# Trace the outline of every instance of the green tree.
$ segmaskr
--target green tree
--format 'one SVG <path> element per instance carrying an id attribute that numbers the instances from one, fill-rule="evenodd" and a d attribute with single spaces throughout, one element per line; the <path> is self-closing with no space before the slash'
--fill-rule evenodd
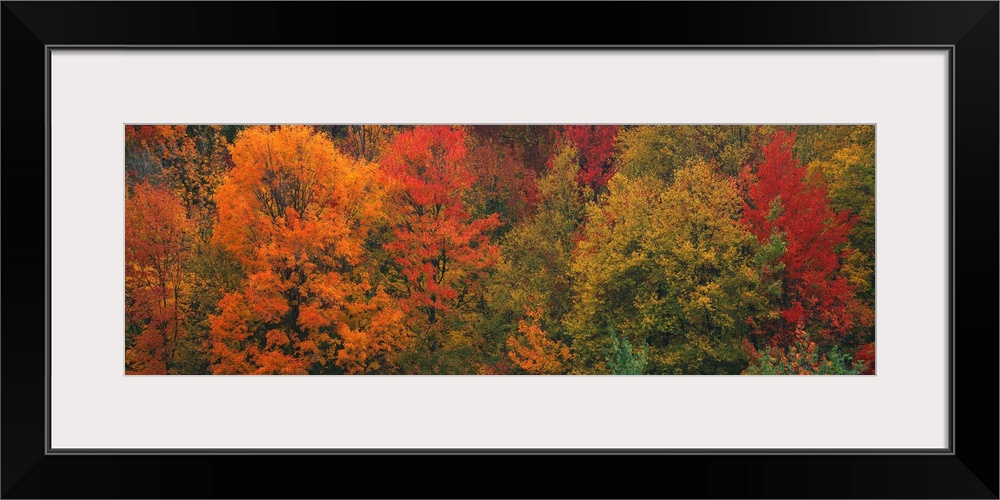
<path id="1" fill-rule="evenodd" d="M 648 354 L 648 347 L 644 345 L 637 349 L 630 344 L 627 339 L 619 337 L 612 327 L 610 333 L 611 342 L 607 362 L 610 373 L 616 375 L 634 375 L 643 374 L 647 362 Z"/>

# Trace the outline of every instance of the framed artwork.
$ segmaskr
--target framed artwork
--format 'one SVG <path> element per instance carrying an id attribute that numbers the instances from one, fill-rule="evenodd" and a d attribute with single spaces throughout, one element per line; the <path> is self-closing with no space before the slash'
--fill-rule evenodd
<path id="1" fill-rule="evenodd" d="M 971 416 L 994 415 L 995 356 L 998 6 L 996 2 L 580 4 L 572 7 L 609 40 L 520 5 L 464 4 L 497 22 L 565 34 L 560 44 L 513 45 L 492 27 L 433 29 L 456 4 L 120 3 L 4 2 L 4 163 L 8 176 L 8 262 L 39 273 L 8 299 L 3 350 L 3 497 L 299 497 L 307 491 L 294 481 L 245 481 L 250 468 L 285 478 L 305 470 L 352 472 L 390 465 L 401 477 L 379 488 L 337 480 L 336 496 L 446 496 L 447 488 L 426 483 L 424 463 L 492 485 L 488 496 L 883 497 L 998 497 L 996 429 Z M 550 464 L 564 461 L 597 484 L 542 480 L 543 490 L 529 492 L 514 478 Z M 696 32 L 691 19 L 713 19 Z"/>

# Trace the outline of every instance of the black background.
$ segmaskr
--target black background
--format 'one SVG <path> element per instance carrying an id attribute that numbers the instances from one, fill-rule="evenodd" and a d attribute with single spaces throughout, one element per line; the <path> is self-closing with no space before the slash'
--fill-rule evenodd
<path id="1" fill-rule="evenodd" d="M 2 397 L 2 497 L 125 498 L 521 497 L 856 498 L 998 498 L 998 184 L 998 116 L 998 39 L 998 2 L 884 2 L 534 3 L 248 3 L 2 2 L 2 187 L 3 259 L 8 265 L 6 286 L 2 287 L 0 358 Z M 46 282 L 45 81 L 46 45 L 257 45 L 410 44 L 775 45 L 805 47 L 813 45 L 955 45 L 953 256 L 955 454 L 910 456 L 858 454 L 791 455 L 573 455 L 510 454 L 485 456 L 442 454 L 414 455 L 45 455 L 45 286 Z"/>

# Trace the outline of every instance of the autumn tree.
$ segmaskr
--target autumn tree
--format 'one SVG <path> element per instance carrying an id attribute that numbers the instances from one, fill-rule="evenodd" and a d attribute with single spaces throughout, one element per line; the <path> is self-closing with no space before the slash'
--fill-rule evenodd
<path id="1" fill-rule="evenodd" d="M 391 213 L 393 228 L 391 238 L 384 246 L 390 260 L 394 294 L 406 316 L 406 325 L 417 334 L 419 341 L 411 361 L 420 372 L 474 371 L 474 359 L 480 340 L 474 329 L 483 295 L 483 281 L 499 256 L 498 247 L 489 241 L 488 233 L 499 225 L 497 213 L 477 220 L 472 217 L 464 199 L 474 182 L 474 176 L 469 172 L 465 131 L 444 126 L 428 126 L 397 134 L 382 159 L 382 167 L 392 186 Z"/>
<path id="2" fill-rule="evenodd" d="M 608 373 L 607 356 L 611 350 L 612 332 L 616 331 L 632 346 L 644 346 L 647 342 L 638 327 L 637 295 L 650 278 L 650 257 L 642 248 L 662 183 L 654 180 L 649 182 L 616 175 L 609 180 L 607 193 L 596 202 L 587 203 L 583 233 L 573 253 L 570 266 L 573 283 L 573 309 L 565 319 L 567 331 L 572 339 L 571 350 L 573 354 L 575 371 L 582 373 Z"/>
<path id="3" fill-rule="evenodd" d="M 125 205 L 126 359 L 126 368 L 129 373 L 150 374 L 167 374 L 175 371 L 174 360 L 179 340 L 185 335 L 184 324 L 186 293 L 185 266 L 190 255 L 190 246 L 193 234 L 193 225 L 186 216 L 183 204 L 166 189 L 153 187 L 147 182 L 134 185 Z"/>
<path id="4" fill-rule="evenodd" d="M 823 148 L 823 152 L 836 147 L 832 152 L 817 156 L 809 165 L 811 171 L 819 175 L 827 186 L 827 193 L 831 208 L 838 212 L 852 213 L 853 221 L 849 234 L 849 247 L 845 251 L 845 261 L 841 272 L 857 290 L 858 295 L 870 305 L 874 304 L 875 213 L 875 139 L 873 126 L 852 126 L 847 128 L 843 138 L 832 146 Z"/>
<path id="5" fill-rule="evenodd" d="M 770 126 L 730 125 L 685 125 L 675 126 L 647 125 L 623 128 L 618 134 L 616 146 L 619 152 L 617 169 L 627 176 L 652 176 L 669 182 L 676 170 L 693 163 L 713 164 L 720 172 L 734 177 L 746 166 L 755 166 L 761 159 L 760 153 L 775 128 Z"/>
<path id="6" fill-rule="evenodd" d="M 214 373 L 302 374 L 377 371 L 391 364 L 391 353 L 404 348 L 408 334 L 399 324 L 398 315 L 381 285 L 375 279 L 365 247 L 366 233 L 382 216 L 382 196 L 375 165 L 349 159 L 338 152 L 327 137 L 303 126 L 253 127 L 240 132 L 231 149 L 234 165 L 217 194 L 219 218 L 214 237 L 220 246 L 237 257 L 247 276 L 236 290 L 220 298 L 218 314 L 211 317 L 212 369 Z"/>
<path id="7" fill-rule="evenodd" d="M 848 237 L 848 241 L 843 250 L 839 272 L 855 290 L 856 295 L 868 311 L 873 311 L 875 302 L 875 126 L 800 126 L 795 148 L 796 156 L 809 164 L 810 173 L 819 176 L 827 186 L 827 197 L 833 210 L 852 214 L 853 221 Z M 856 361 L 866 363 L 865 375 L 874 373 L 874 324 L 855 330 L 855 338 L 846 340 L 857 345 Z"/>
<path id="8" fill-rule="evenodd" d="M 590 187 L 578 183 L 579 167 L 577 149 L 567 145 L 552 159 L 549 171 L 538 181 L 539 199 L 537 211 L 532 217 L 513 228 L 501 241 L 502 256 L 491 279 L 487 294 L 489 317 L 483 330 L 504 340 L 519 333 L 511 330 L 525 321 L 539 329 L 531 333 L 546 332 L 551 342 L 562 343 L 568 341 L 561 321 L 572 305 L 572 287 L 570 270 L 571 254 L 583 222 L 586 201 L 592 198 Z M 546 353 L 557 354 L 559 349 L 549 349 Z M 537 311 L 534 317 L 527 317 L 530 311 Z"/>
<path id="9" fill-rule="evenodd" d="M 772 320 L 754 324 L 755 332 L 765 341 L 778 347 L 790 345 L 799 329 L 807 331 L 817 340 L 829 343 L 850 335 L 857 329 L 869 326 L 872 321 L 872 312 L 856 299 L 854 286 L 838 272 L 842 264 L 843 250 L 854 221 L 849 212 L 833 210 L 827 196 L 826 187 L 821 178 L 794 159 L 792 150 L 796 134 L 778 130 L 763 151 L 763 160 L 754 173 L 749 167 L 740 174 L 746 190 L 742 219 L 761 243 L 778 237 L 784 242 L 785 250 L 780 259 L 783 269 L 780 279 L 783 295 L 778 304 L 780 315 Z"/>
<path id="10" fill-rule="evenodd" d="M 748 345 L 751 363 L 741 374 L 754 375 L 843 375 L 872 374 L 874 368 L 867 359 L 853 359 L 838 346 L 834 345 L 824 352 L 822 347 L 810 339 L 808 333 L 803 330 L 797 330 L 794 335 L 792 344 L 784 348 L 768 345 L 759 351 Z"/>
<path id="11" fill-rule="evenodd" d="M 497 228 L 497 232 L 509 230 L 531 215 L 537 202 L 538 192 L 536 185 L 537 171 L 529 168 L 523 162 L 524 154 L 519 154 L 515 148 L 501 136 L 490 133 L 481 126 L 463 127 L 467 132 L 468 168 L 474 179 L 467 196 L 473 214 L 486 217 L 496 212 L 501 223 Z"/>
<path id="12" fill-rule="evenodd" d="M 579 182 L 589 187 L 592 191 L 597 192 L 601 191 L 615 171 L 615 166 L 612 160 L 615 150 L 615 140 L 619 127 L 615 125 L 566 125 L 564 132 L 564 137 L 575 146 L 579 156 L 580 169 L 578 175 Z"/>
<path id="13" fill-rule="evenodd" d="M 793 155 L 797 161 L 804 165 L 814 166 L 815 162 L 830 159 L 838 151 L 854 143 L 854 137 L 860 129 L 867 128 L 873 133 L 875 128 L 871 126 L 841 125 L 800 125 L 780 127 L 788 132 L 795 132 L 796 138 L 793 148 Z"/>
<path id="14" fill-rule="evenodd" d="M 164 155 L 164 150 L 171 136 L 181 135 L 183 126 L 125 126 L 125 177 L 126 185 L 130 188 L 136 184 L 144 182 L 157 186 L 162 180 L 162 159 Z"/>
<path id="15" fill-rule="evenodd" d="M 563 142 L 562 126 L 554 125 L 469 125 L 462 127 L 475 144 L 482 144 L 488 142 L 509 148 L 517 162 L 538 175 L 544 174 L 548 160 L 561 149 Z"/>
<path id="16" fill-rule="evenodd" d="M 211 232 L 211 228 L 216 218 L 215 195 L 225 173 L 231 166 L 229 143 L 223 133 L 222 126 L 216 125 L 188 125 L 187 130 L 187 140 L 185 146 L 184 157 L 178 159 L 164 171 L 175 190 L 184 202 L 189 216 L 196 222 L 202 241 L 207 240 Z"/>
<path id="17" fill-rule="evenodd" d="M 126 126 L 126 179 L 130 184 L 143 181 L 168 186 L 176 197 L 181 200 L 189 217 L 195 222 L 199 230 L 198 234 L 205 240 L 211 232 L 211 224 L 215 217 L 214 195 L 224 173 L 230 166 L 228 142 L 223 132 L 223 127 L 218 125 L 161 125 L 157 126 Z"/>
<path id="18" fill-rule="evenodd" d="M 215 239 L 197 242 L 187 265 L 189 282 L 188 320 L 185 325 L 188 333 L 178 345 L 176 364 L 183 373 L 200 374 L 211 374 L 211 318 L 219 312 L 218 304 L 226 294 L 237 291 L 247 277 L 240 259 Z"/>
<path id="19" fill-rule="evenodd" d="M 676 171 L 673 183 L 663 192 L 643 244 L 653 263 L 654 274 L 638 300 L 638 309 L 645 335 L 653 351 L 651 362 L 665 372 L 680 373 L 737 373 L 746 362 L 742 341 L 747 332 L 746 318 L 766 312 L 769 302 L 777 292 L 758 273 L 758 261 L 771 250 L 766 241 L 759 245 L 741 221 L 741 197 L 733 179 L 718 172 L 715 167 L 702 163 Z"/>
<path id="20" fill-rule="evenodd" d="M 517 335 L 508 336 L 507 345 L 510 357 L 519 368 L 530 374 L 558 374 L 564 372 L 564 365 L 571 357 L 569 348 L 560 341 L 551 339 L 542 328 L 538 322 L 543 313 L 540 308 L 526 310 L 526 318 L 518 321 Z"/>
<path id="21" fill-rule="evenodd" d="M 573 272 L 576 278 L 577 304 L 567 323 L 573 336 L 572 350 L 602 370 L 602 358 L 614 351 L 612 341 L 626 342 L 635 349 L 649 348 L 646 370 L 650 373 L 738 373 L 746 364 L 742 341 L 747 329 L 745 319 L 763 309 L 767 299 L 766 287 L 757 274 L 755 262 L 760 247 L 740 221 L 740 196 L 733 179 L 723 176 L 712 166 L 701 163 L 675 171 L 673 183 L 663 189 L 656 178 L 614 176 L 609 184 L 609 193 L 601 202 L 588 205 L 585 235 L 574 255 Z"/>
<path id="22" fill-rule="evenodd" d="M 225 262 L 205 262 L 219 255 L 212 249 L 209 242 L 213 224 L 216 219 L 214 195 L 224 173 L 230 166 L 226 130 L 234 127 L 211 125 L 158 125 L 154 126 L 126 126 L 125 131 L 125 150 L 126 184 L 129 188 L 143 182 L 167 190 L 182 203 L 187 218 L 191 220 L 195 228 L 188 253 L 188 264 L 185 270 L 188 298 L 186 302 L 187 319 L 181 327 L 187 334 L 180 337 L 174 348 L 173 369 L 179 373 L 205 373 L 207 366 L 207 314 L 213 312 L 219 298 L 208 301 L 217 287 L 209 278 L 217 267 L 226 268 Z"/>
<path id="23" fill-rule="evenodd" d="M 853 362 L 853 366 L 863 375 L 872 375 L 876 374 L 876 355 L 874 342 L 872 341 L 861 345 L 857 348 Z"/>
<path id="24" fill-rule="evenodd" d="M 387 125 L 361 124 L 359 125 L 316 126 L 320 131 L 329 132 L 338 149 L 352 158 L 369 162 L 377 162 L 386 149 L 393 135 L 398 131 L 398 127 Z"/>

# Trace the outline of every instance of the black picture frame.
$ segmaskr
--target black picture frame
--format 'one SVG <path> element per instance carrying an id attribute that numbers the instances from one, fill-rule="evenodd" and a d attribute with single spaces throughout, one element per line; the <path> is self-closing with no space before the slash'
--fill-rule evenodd
<path id="1" fill-rule="evenodd" d="M 496 3 L 144 2 L 3 2 L 2 9 L 2 111 L 3 221 L 8 237 L 1 254 L 17 277 L 4 290 L 0 360 L 2 372 L 2 497 L 7 498 L 168 497 L 293 498 L 323 496 L 352 497 L 487 497 L 896 498 L 998 498 L 997 357 L 998 165 L 1000 2 L 670 2 L 628 3 Z M 952 203 L 951 208 L 952 408 L 951 445 L 947 453 L 705 453 L 637 455 L 625 451 L 595 455 L 572 453 L 447 453 L 334 455 L 324 454 L 176 453 L 50 454 L 46 435 L 48 233 L 47 146 L 47 64 L 50 47 L 167 46 L 216 47 L 391 46 L 508 46 L 651 47 L 702 47 L 865 48 L 948 47 L 952 74 Z M 373 474 L 385 474 L 385 481 L 364 481 Z"/>

